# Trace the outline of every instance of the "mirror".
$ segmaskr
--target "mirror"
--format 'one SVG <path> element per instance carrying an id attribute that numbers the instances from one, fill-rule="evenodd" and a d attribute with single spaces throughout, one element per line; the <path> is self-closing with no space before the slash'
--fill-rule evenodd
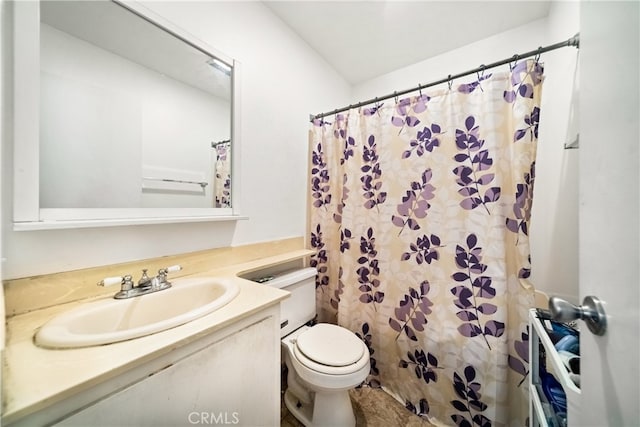
<path id="1" fill-rule="evenodd" d="M 232 120 L 234 84 L 238 64 L 139 5 L 105 0 L 85 1 L 62 1 L 48 0 L 16 7 L 16 73 L 21 69 L 39 83 L 39 91 L 16 102 L 16 127 L 38 123 L 39 134 L 21 128 L 16 133 L 16 155 L 14 223 L 71 220 L 77 221 L 116 218 L 232 216 L 232 162 L 236 163 Z M 29 66 L 29 43 L 36 51 L 34 58 L 39 64 L 39 73 Z M 28 105 L 39 110 L 27 118 Z M 22 190 L 30 193 L 24 197 L 19 194 Z M 36 32 L 35 41 L 29 29 Z"/>
<path id="2" fill-rule="evenodd" d="M 211 54 L 193 46 L 112 1 L 42 1 L 41 5 L 40 50 L 40 207 L 45 208 L 145 208 L 149 207 L 196 208 L 230 207 L 230 197 L 224 197 L 220 186 L 230 185 L 230 170 L 225 174 L 214 169 L 230 160 L 230 153 L 223 152 L 227 144 L 218 144 L 230 138 L 231 67 Z"/>

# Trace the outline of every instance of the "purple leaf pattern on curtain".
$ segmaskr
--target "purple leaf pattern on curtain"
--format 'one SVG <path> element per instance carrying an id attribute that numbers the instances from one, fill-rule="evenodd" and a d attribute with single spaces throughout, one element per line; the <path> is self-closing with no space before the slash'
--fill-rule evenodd
<path id="1" fill-rule="evenodd" d="M 515 142 L 522 139 L 530 132 L 530 142 L 538 138 L 538 131 L 540 110 L 538 107 L 534 107 L 533 111 L 529 114 L 524 116 L 524 121 L 527 127 L 515 131 L 513 141 Z"/>
<path id="2" fill-rule="evenodd" d="M 522 183 L 518 183 L 516 187 L 515 201 L 513 204 L 513 213 L 515 218 L 506 217 L 506 228 L 517 235 L 521 231 L 524 235 L 528 235 L 528 224 L 530 219 L 533 199 L 533 192 L 535 177 L 535 162 L 533 162 L 528 173 L 525 173 L 524 178 Z"/>
<path id="3" fill-rule="evenodd" d="M 490 156 L 488 149 L 482 149 L 486 140 L 480 139 L 478 127 L 473 116 L 468 116 L 465 121 L 465 130 L 456 128 L 456 145 L 460 153 L 454 156 L 455 161 L 464 164 L 455 168 L 453 172 L 457 177 L 456 181 L 461 188 L 458 193 L 465 198 L 459 204 L 464 209 L 471 210 L 481 205 L 485 207 L 486 211 L 490 214 L 487 203 L 496 202 L 500 197 L 501 191 L 500 187 L 490 187 L 481 196 L 481 186 L 488 186 L 494 179 L 494 173 L 483 172 L 489 170 L 493 164 L 493 160 Z"/>
<path id="4" fill-rule="evenodd" d="M 489 74 L 485 75 L 479 76 L 477 80 L 473 82 L 459 85 L 457 89 L 457 91 L 462 93 L 469 94 L 476 90 L 479 87 L 481 91 L 482 90 L 481 81 L 489 79 L 492 75 L 493 74 Z"/>
<path id="5" fill-rule="evenodd" d="M 333 214 L 333 218 L 336 223 L 341 224 L 342 222 L 342 215 L 349 195 L 348 180 L 348 175 L 343 173 L 343 180 L 342 195 L 339 203 L 336 208 L 336 212 Z"/>
<path id="6" fill-rule="evenodd" d="M 428 415 L 430 410 L 428 402 L 426 399 L 420 399 L 418 406 L 414 405 L 411 401 L 405 401 L 405 407 L 410 411 L 416 415 L 420 416 L 420 417 Z"/>
<path id="7" fill-rule="evenodd" d="M 527 257 L 526 265 L 520 268 L 519 272 L 518 273 L 518 278 L 525 279 L 529 278 L 531 273 L 531 258 L 529 254 Z"/>
<path id="8" fill-rule="evenodd" d="M 363 165 L 360 170 L 363 172 L 361 179 L 365 199 L 364 208 L 371 209 L 385 202 L 387 193 L 381 190 L 382 184 L 381 178 L 382 174 L 376 149 L 375 137 L 372 134 L 363 148 Z"/>
<path id="9" fill-rule="evenodd" d="M 356 145 L 355 140 L 353 137 L 349 136 L 350 137 L 345 138 L 343 154 L 343 156 L 341 160 L 341 164 L 342 164 L 347 161 L 351 156 L 353 158 L 355 145 Z"/>
<path id="10" fill-rule="evenodd" d="M 379 377 L 379 371 L 376 365 L 377 363 L 375 357 L 374 358 L 375 350 L 372 344 L 372 337 L 369 324 L 366 322 L 362 324 L 361 332 L 356 332 L 356 336 L 362 340 L 368 348 L 370 355 L 370 372 L 367 378 L 364 383 L 370 387 L 375 388 L 380 388 L 380 383 L 378 379 L 373 377 Z"/>
<path id="11" fill-rule="evenodd" d="M 438 359 L 431 353 L 426 353 L 421 349 L 416 349 L 413 353 L 407 352 L 407 360 L 401 359 L 399 363 L 399 368 L 407 368 L 411 365 L 413 365 L 416 377 L 423 380 L 426 384 L 437 381 L 437 376 L 436 369 L 438 369 Z"/>
<path id="12" fill-rule="evenodd" d="M 377 257 L 378 254 L 375 248 L 375 238 L 373 234 L 373 228 L 368 228 L 366 236 L 361 236 L 360 243 L 360 251 L 362 255 L 357 261 L 360 266 L 357 270 L 358 277 L 359 289 L 362 293 L 359 299 L 362 303 L 368 304 L 371 303 L 375 310 L 377 304 L 381 303 L 384 299 L 384 292 L 379 291 L 380 285 L 380 281 L 378 277 L 380 273 L 379 264 Z"/>
<path id="13" fill-rule="evenodd" d="M 516 354 L 515 356 L 511 354 L 508 355 L 508 364 L 511 369 L 523 376 L 522 380 L 519 382 L 518 386 L 522 385 L 528 376 L 529 350 L 529 334 L 528 325 L 526 324 L 525 329 L 521 334 L 521 341 L 515 340 L 513 344 Z"/>
<path id="14" fill-rule="evenodd" d="M 318 144 L 312 154 L 311 183 L 312 198 L 314 199 L 313 206 L 317 208 L 327 205 L 331 202 L 331 194 L 329 194 L 330 187 L 329 184 L 329 172 L 325 161 L 321 144 Z"/>
<path id="15" fill-rule="evenodd" d="M 425 152 L 433 152 L 434 149 L 440 145 L 439 135 L 443 133 L 440 126 L 434 123 L 429 127 L 424 127 L 423 130 L 417 132 L 416 139 L 410 140 L 410 149 L 403 151 L 402 158 L 408 158 L 415 152 L 416 156 L 421 156 L 425 154 Z"/>
<path id="16" fill-rule="evenodd" d="M 225 143 L 220 143 L 215 147 L 216 151 L 215 178 L 213 181 L 213 190 L 215 197 L 215 208 L 227 208 L 231 207 L 231 143 L 227 142 Z"/>
<path id="17" fill-rule="evenodd" d="M 459 399 L 452 400 L 451 405 L 458 411 L 463 413 L 451 415 L 451 418 L 457 426 L 463 427 L 470 427 L 474 425 L 485 427 L 490 427 L 492 424 L 488 418 L 482 414 L 488 407 L 485 403 L 481 401 L 482 396 L 480 392 L 481 384 L 475 380 L 476 376 L 476 371 L 473 366 L 467 366 L 464 370 L 464 378 L 455 372 L 453 381 L 454 389 Z"/>
<path id="18" fill-rule="evenodd" d="M 394 309 L 395 318 L 389 318 L 389 324 L 391 328 L 397 332 L 396 342 L 403 331 L 411 341 L 417 341 L 415 331 L 424 332 L 424 327 L 427 323 L 427 315 L 431 314 L 432 311 L 430 307 L 434 305 L 427 296 L 430 290 L 430 286 L 429 282 L 425 280 L 420 284 L 419 291 L 411 287 L 408 288 L 409 293 L 405 294 L 398 307 Z"/>
<path id="19" fill-rule="evenodd" d="M 320 223 L 316 227 L 315 232 L 311 232 L 310 246 L 316 250 L 315 255 L 311 257 L 310 263 L 311 267 L 317 268 L 318 273 L 316 277 L 316 288 L 321 288 L 323 289 L 329 285 L 329 278 L 327 275 L 328 268 L 327 267 L 328 260 L 327 253 L 323 239 Z"/>
<path id="20" fill-rule="evenodd" d="M 541 124 L 542 66 L 527 60 L 508 69 L 460 82 L 454 90 L 442 88 L 390 102 L 380 102 L 335 116 L 334 123 L 315 119 L 309 133 L 309 243 L 315 252 L 310 264 L 318 269 L 316 293 L 318 321 L 336 323 L 353 331 L 370 351 L 370 372 L 362 386 L 381 387 L 410 410 L 437 425 L 480 426 L 503 425 L 511 427 L 526 425 L 528 413 L 528 347 L 527 310 L 534 304 L 529 243 L 537 141 Z"/>
<path id="21" fill-rule="evenodd" d="M 395 126 L 401 128 L 399 134 L 404 130 L 406 126 L 410 127 L 414 127 L 421 123 L 421 122 L 416 115 L 423 112 L 427 109 L 427 103 L 430 99 L 430 97 L 426 95 L 420 95 L 414 98 L 406 98 L 402 99 L 396 104 L 395 111 L 396 115 L 392 116 L 391 123 Z"/>
<path id="22" fill-rule="evenodd" d="M 349 229 L 341 227 L 340 232 L 340 251 L 344 253 L 345 251 L 350 249 L 350 242 L 353 238 L 352 233 Z"/>
<path id="23" fill-rule="evenodd" d="M 524 61 L 515 65 L 511 71 L 510 82 L 511 80 L 512 89 L 503 91 L 503 97 L 506 102 L 510 103 L 514 103 L 518 96 L 525 98 L 533 98 L 534 90 L 534 86 L 538 86 L 543 81 L 543 68 L 540 63 L 531 61 Z"/>
<path id="24" fill-rule="evenodd" d="M 496 305 L 486 302 L 481 302 L 480 299 L 491 299 L 495 297 L 497 291 L 492 285 L 492 278 L 484 274 L 488 266 L 482 263 L 482 248 L 477 245 L 477 238 L 475 234 L 469 234 L 466 240 L 467 249 L 459 245 L 456 246 L 455 264 L 461 271 L 452 274 L 452 279 L 461 284 L 451 289 L 451 293 L 456 297 L 454 301 L 455 306 L 461 310 L 456 313 L 457 317 L 464 322 L 457 329 L 463 336 L 471 338 L 478 336 L 482 336 L 490 350 L 491 348 L 486 336 L 500 337 L 504 332 L 504 323 L 491 319 L 482 324 L 480 316 L 490 316 L 496 313 L 498 309 Z"/>
<path id="25" fill-rule="evenodd" d="M 366 116 L 371 116 L 375 114 L 379 114 L 379 112 L 380 108 L 385 104 L 383 103 L 375 103 L 372 107 L 364 108 L 362 110 L 363 115 Z"/>
<path id="26" fill-rule="evenodd" d="M 326 125 L 332 126 L 331 125 L 332 123 L 328 121 L 325 120 L 325 118 L 314 118 L 311 123 L 313 127 L 322 127 Z"/>
<path id="27" fill-rule="evenodd" d="M 430 237 L 424 234 L 422 237 L 418 237 L 415 243 L 411 243 L 409 247 L 411 251 L 403 253 L 401 259 L 404 261 L 410 260 L 414 255 L 416 263 L 420 265 L 425 262 L 430 265 L 432 261 L 439 259 L 439 252 L 436 250 L 441 247 L 441 241 L 439 237 L 431 233 Z"/>
<path id="28" fill-rule="evenodd" d="M 334 291 L 334 294 L 330 301 L 331 306 L 335 309 L 337 310 L 338 309 L 341 298 L 341 296 L 344 292 L 343 271 L 342 267 L 339 268 L 338 277 L 338 282 L 337 287 Z"/>
<path id="29" fill-rule="evenodd" d="M 434 198 L 435 187 L 430 184 L 433 175 L 431 169 L 426 169 L 421 176 L 421 181 L 413 181 L 410 185 L 410 190 L 407 190 L 401 204 L 397 205 L 398 216 L 392 215 L 392 223 L 400 228 L 399 236 L 404 229 L 407 225 L 411 230 L 417 230 L 421 228 L 418 219 L 426 218 L 428 210 L 431 206 L 428 201 Z"/>
<path id="30" fill-rule="evenodd" d="M 343 141 L 344 146 L 340 160 L 340 164 L 342 165 L 354 155 L 355 140 L 352 136 L 347 137 L 345 128 L 338 128 L 334 130 L 334 138 L 338 141 Z M 341 224 L 342 222 L 342 214 L 349 195 L 348 174 L 343 173 L 343 179 L 342 192 L 340 202 L 337 206 L 336 211 L 333 215 L 334 222 Z M 341 115 L 336 116 L 336 126 L 344 126 L 345 118 Z"/>

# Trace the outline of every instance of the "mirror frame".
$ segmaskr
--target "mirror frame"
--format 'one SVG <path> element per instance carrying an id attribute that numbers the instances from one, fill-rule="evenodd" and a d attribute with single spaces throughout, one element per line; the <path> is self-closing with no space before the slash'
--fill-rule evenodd
<path id="1" fill-rule="evenodd" d="M 240 87 L 239 82 L 240 64 L 143 6 L 131 1 L 110 0 L 116 4 L 195 48 L 232 66 L 231 87 L 231 138 L 233 146 L 232 159 L 232 208 L 89 208 L 49 209 L 41 208 L 39 202 L 39 160 L 40 86 L 40 1 L 14 2 L 14 96 L 13 229 L 17 231 L 53 229 L 76 228 L 191 222 L 230 221 L 248 218 L 239 214 L 240 186 L 240 142 L 239 122 L 240 102 Z"/>

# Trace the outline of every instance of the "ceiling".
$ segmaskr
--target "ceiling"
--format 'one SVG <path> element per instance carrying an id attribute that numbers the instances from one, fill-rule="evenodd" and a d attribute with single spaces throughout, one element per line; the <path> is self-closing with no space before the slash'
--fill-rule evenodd
<path id="1" fill-rule="evenodd" d="M 227 73 L 214 65 L 213 57 L 203 51 L 188 44 L 173 35 L 115 3 L 108 1 L 56 1 L 51 0 L 41 2 L 40 14 L 41 22 L 82 40 L 89 42 L 93 47 L 102 49 L 168 77 L 227 100 L 231 97 L 231 79 Z"/>
<path id="2" fill-rule="evenodd" d="M 548 16 L 550 1 L 511 0 L 507 1 L 445 1 L 421 0 L 407 1 L 289 1 L 263 0 L 266 6 L 283 21 L 330 64 L 351 84 L 358 84 L 373 78 L 496 34 Z"/>

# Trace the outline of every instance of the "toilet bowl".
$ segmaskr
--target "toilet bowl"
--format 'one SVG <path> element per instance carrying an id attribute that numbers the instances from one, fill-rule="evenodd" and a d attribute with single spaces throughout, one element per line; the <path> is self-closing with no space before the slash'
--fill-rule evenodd
<path id="1" fill-rule="evenodd" d="M 315 277 L 318 271 L 314 268 L 303 268 L 255 280 L 266 285 L 283 289 L 291 293 L 290 297 L 281 303 L 281 339 L 282 358 L 288 369 L 287 380 L 287 387 L 284 394 L 285 405 L 294 417 L 308 427 L 344 427 L 355 426 L 355 418 L 348 391 L 363 382 L 370 372 L 370 354 L 366 344 L 348 329 L 336 325 L 321 323 L 311 326 L 306 326 L 315 316 Z"/>
<path id="2" fill-rule="evenodd" d="M 285 393 L 285 404 L 291 413 L 306 426 L 355 426 L 355 419 L 348 391 L 363 382 L 370 372 L 370 354 L 365 344 L 347 329 L 334 325 L 321 323 L 311 327 L 303 327 L 286 336 L 282 341 L 282 352 L 288 369 L 287 386 Z"/>

